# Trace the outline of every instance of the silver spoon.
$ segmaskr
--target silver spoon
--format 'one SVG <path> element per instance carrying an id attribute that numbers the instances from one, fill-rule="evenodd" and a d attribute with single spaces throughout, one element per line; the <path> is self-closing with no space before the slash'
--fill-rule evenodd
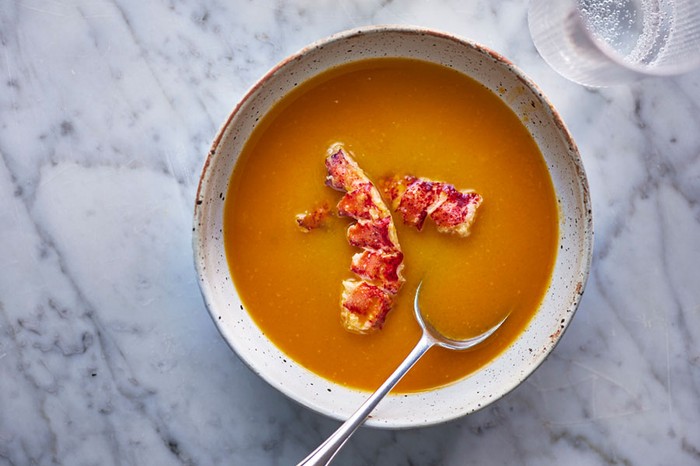
<path id="1" fill-rule="evenodd" d="M 328 465 L 350 437 L 364 422 L 377 405 L 393 388 L 421 357 L 432 347 L 437 345 L 454 350 L 464 350 L 472 347 L 482 342 L 492 335 L 503 323 L 507 319 L 508 315 L 490 329 L 478 336 L 463 340 L 454 340 L 443 335 L 428 322 L 424 320 L 419 307 L 418 299 L 422 281 L 418 286 L 414 300 L 414 308 L 415 316 L 422 330 L 422 337 L 404 360 L 382 385 L 368 398 L 352 416 L 346 421 L 325 441 L 296 466 L 317 465 Z"/>

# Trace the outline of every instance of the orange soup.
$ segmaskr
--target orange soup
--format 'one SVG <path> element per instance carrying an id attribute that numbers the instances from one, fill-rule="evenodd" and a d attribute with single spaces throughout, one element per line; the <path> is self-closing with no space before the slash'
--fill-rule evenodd
<path id="1" fill-rule="evenodd" d="M 558 210 L 553 186 L 540 150 L 515 114 L 493 93 L 475 81 L 451 69 L 414 60 L 375 59 L 335 68 L 296 88 L 269 112 L 251 136 L 237 162 L 225 201 L 224 238 L 229 267 L 244 306 L 264 333 L 286 354 L 318 375 L 351 387 L 374 391 L 401 361 L 421 336 L 411 308 L 417 284 L 422 280 L 420 305 L 434 326 L 454 335 L 475 336 L 510 314 L 503 327 L 486 342 L 464 353 L 436 348 L 430 350 L 397 387 L 398 392 L 425 390 L 461 379 L 496 357 L 522 332 L 540 304 L 550 280 L 558 244 Z M 470 236 L 465 238 L 439 233 L 429 220 L 421 231 L 404 226 L 399 215 L 393 215 L 404 256 L 406 281 L 382 330 L 367 336 L 347 332 L 339 322 L 341 281 L 354 277 L 349 268 L 352 255 L 359 251 L 348 244 L 345 234 L 351 220 L 334 216 L 322 227 L 305 233 L 296 224 L 295 215 L 326 202 L 333 207 L 343 195 L 324 185 L 326 149 L 341 141 L 375 184 L 382 176 L 408 174 L 447 182 L 460 189 L 474 189 L 484 197 Z"/>

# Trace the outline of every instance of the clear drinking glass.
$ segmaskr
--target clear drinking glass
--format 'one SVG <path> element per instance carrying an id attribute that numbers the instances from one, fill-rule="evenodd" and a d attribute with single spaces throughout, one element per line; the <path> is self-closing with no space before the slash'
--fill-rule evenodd
<path id="1" fill-rule="evenodd" d="M 531 0 L 528 13 L 529 28 L 536 48 L 547 63 L 566 78 L 581 84 L 594 87 L 607 86 L 629 82 L 648 76 L 659 76 L 680 74 L 700 67 L 700 0 Z"/>

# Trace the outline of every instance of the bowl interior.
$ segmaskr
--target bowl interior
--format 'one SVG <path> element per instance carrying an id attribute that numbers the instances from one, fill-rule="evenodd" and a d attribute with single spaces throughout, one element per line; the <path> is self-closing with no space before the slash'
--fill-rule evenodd
<path id="1" fill-rule="evenodd" d="M 261 118 L 286 94 L 302 82 L 332 67 L 358 60 L 380 57 L 401 57 L 423 60 L 456 69 L 481 83 L 501 98 L 523 122 L 537 143 L 549 169 L 559 205 L 559 248 L 551 283 L 539 310 L 519 338 L 495 360 L 471 376 L 448 386 L 426 392 L 390 396 L 381 403 L 366 424 L 375 426 L 397 428 L 434 424 L 455 418 L 482 408 L 510 391 L 532 373 L 554 347 L 573 316 L 585 284 L 591 259 L 592 225 L 587 182 L 577 150 L 562 122 L 540 91 L 505 59 L 478 45 L 443 34 L 415 28 L 376 27 L 343 33 L 312 45 L 276 66 L 252 88 L 226 121 L 215 140 L 204 167 L 195 205 L 194 239 L 195 262 L 207 307 L 224 338 L 250 368 L 283 393 L 312 409 L 338 419 L 347 418 L 364 400 L 368 393 L 343 387 L 316 375 L 294 362 L 269 341 L 249 316 L 237 294 L 229 272 L 223 242 L 223 207 L 230 176 L 247 139 Z"/>

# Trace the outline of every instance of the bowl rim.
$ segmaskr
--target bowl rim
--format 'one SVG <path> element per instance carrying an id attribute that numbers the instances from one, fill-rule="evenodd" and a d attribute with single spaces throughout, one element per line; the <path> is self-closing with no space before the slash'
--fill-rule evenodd
<path id="1" fill-rule="evenodd" d="M 301 400 L 291 389 L 270 379 L 247 360 L 241 356 L 229 340 L 218 320 L 213 301 L 204 283 L 203 264 L 199 262 L 201 244 L 198 240 L 201 231 L 197 226 L 202 215 L 203 189 L 213 159 L 232 121 L 246 104 L 269 79 L 291 62 L 299 59 L 310 51 L 363 34 L 379 34 L 385 32 L 415 34 L 443 39 L 488 55 L 495 61 L 504 66 L 527 88 L 536 94 L 550 116 L 558 132 L 568 146 L 572 164 L 576 172 L 581 193 L 583 229 L 580 266 L 576 272 L 577 281 L 569 308 L 570 316 L 565 325 L 547 348 L 546 353 L 540 355 L 523 376 L 513 378 L 513 383 L 490 398 L 489 402 L 466 411 L 456 409 L 452 414 L 436 419 L 411 422 L 381 423 L 368 419 L 364 425 L 373 427 L 397 429 L 416 428 L 440 424 L 460 418 L 483 409 L 512 392 L 537 370 L 556 347 L 569 326 L 578 308 L 588 280 L 593 256 L 594 234 L 592 208 L 588 181 L 578 147 L 560 115 L 538 85 L 509 60 L 499 53 L 474 41 L 440 30 L 420 26 L 384 24 L 358 27 L 338 32 L 319 39 L 280 60 L 252 84 L 242 96 L 217 131 L 203 165 L 195 196 L 192 246 L 198 282 L 207 310 L 221 336 L 237 357 L 254 373 L 275 389 L 293 401 L 314 411 L 336 420 L 345 420 L 345 416 Z M 459 383 L 460 379 L 437 390 Z M 334 386 L 342 386 L 333 381 L 327 381 Z M 368 396 L 371 392 L 361 391 Z M 549 293 L 550 282 L 545 295 Z"/>

